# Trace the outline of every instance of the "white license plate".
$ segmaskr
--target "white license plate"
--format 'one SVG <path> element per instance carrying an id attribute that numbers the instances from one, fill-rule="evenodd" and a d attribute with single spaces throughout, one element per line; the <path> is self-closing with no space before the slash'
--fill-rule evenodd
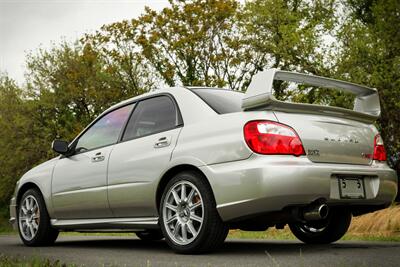
<path id="1" fill-rule="evenodd" d="M 342 177 L 338 179 L 340 196 L 341 198 L 350 199 L 360 199 L 365 198 L 364 182 L 363 179 L 346 177 Z"/>

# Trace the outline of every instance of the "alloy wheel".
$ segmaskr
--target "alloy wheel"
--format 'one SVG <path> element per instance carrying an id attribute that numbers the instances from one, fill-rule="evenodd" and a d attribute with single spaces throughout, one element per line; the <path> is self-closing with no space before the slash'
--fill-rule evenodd
<path id="1" fill-rule="evenodd" d="M 195 240 L 199 233 L 203 224 L 204 218 L 204 207 L 201 195 L 197 187 L 193 184 L 187 181 L 179 181 L 172 186 L 168 191 L 164 200 L 163 207 L 163 222 L 168 235 L 174 242 L 180 245 L 185 245 L 189 244 Z"/>
<path id="2" fill-rule="evenodd" d="M 40 211 L 37 199 L 33 195 L 29 195 L 24 198 L 22 202 L 19 211 L 19 215 L 18 219 L 20 231 L 22 235 L 25 239 L 29 241 L 33 239 L 36 235 L 38 231 L 40 222 Z"/>

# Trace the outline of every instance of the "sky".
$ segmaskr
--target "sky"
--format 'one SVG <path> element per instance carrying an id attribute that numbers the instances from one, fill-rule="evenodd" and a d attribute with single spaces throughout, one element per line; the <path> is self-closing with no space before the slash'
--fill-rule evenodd
<path id="1" fill-rule="evenodd" d="M 25 55 L 30 51 L 34 51 L 40 47 L 49 48 L 52 42 L 57 43 L 64 39 L 68 41 L 73 41 L 79 38 L 84 32 L 92 32 L 101 27 L 102 25 L 131 18 L 137 17 L 144 11 L 144 7 L 148 6 L 156 10 L 160 10 L 168 5 L 168 0 L 58 0 L 0 0 L 0 72 L 5 72 L 19 83 L 22 84 L 24 80 L 25 64 Z"/>

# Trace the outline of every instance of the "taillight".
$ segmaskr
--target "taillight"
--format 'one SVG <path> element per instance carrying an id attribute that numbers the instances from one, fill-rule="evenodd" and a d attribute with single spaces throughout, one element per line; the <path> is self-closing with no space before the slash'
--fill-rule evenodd
<path id="1" fill-rule="evenodd" d="M 299 156 L 302 155 L 306 155 L 301 141 L 296 132 L 290 127 L 276 122 L 268 121 L 249 121 L 244 127 L 244 134 L 245 140 L 248 146 L 255 152 L 261 154 L 282 154 Z"/>
<path id="2" fill-rule="evenodd" d="M 383 140 L 379 133 L 375 136 L 374 143 L 374 148 L 373 159 L 375 160 L 382 161 L 386 161 L 387 159 L 386 151 L 385 150 Z"/>

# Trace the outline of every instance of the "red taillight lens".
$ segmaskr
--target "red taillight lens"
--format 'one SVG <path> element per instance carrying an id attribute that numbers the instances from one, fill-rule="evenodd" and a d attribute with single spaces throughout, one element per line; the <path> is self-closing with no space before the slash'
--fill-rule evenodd
<path id="1" fill-rule="evenodd" d="M 383 140 L 379 133 L 378 135 L 375 136 L 374 143 L 374 148 L 373 159 L 375 160 L 382 161 L 386 161 L 387 159 L 386 151 L 385 150 Z"/>
<path id="2" fill-rule="evenodd" d="M 261 154 L 282 154 L 299 156 L 301 155 L 305 155 L 305 152 L 302 143 L 300 139 L 294 130 L 290 127 L 276 122 L 268 121 L 249 121 L 244 127 L 244 134 L 245 140 L 248 146 L 255 152 Z"/>

